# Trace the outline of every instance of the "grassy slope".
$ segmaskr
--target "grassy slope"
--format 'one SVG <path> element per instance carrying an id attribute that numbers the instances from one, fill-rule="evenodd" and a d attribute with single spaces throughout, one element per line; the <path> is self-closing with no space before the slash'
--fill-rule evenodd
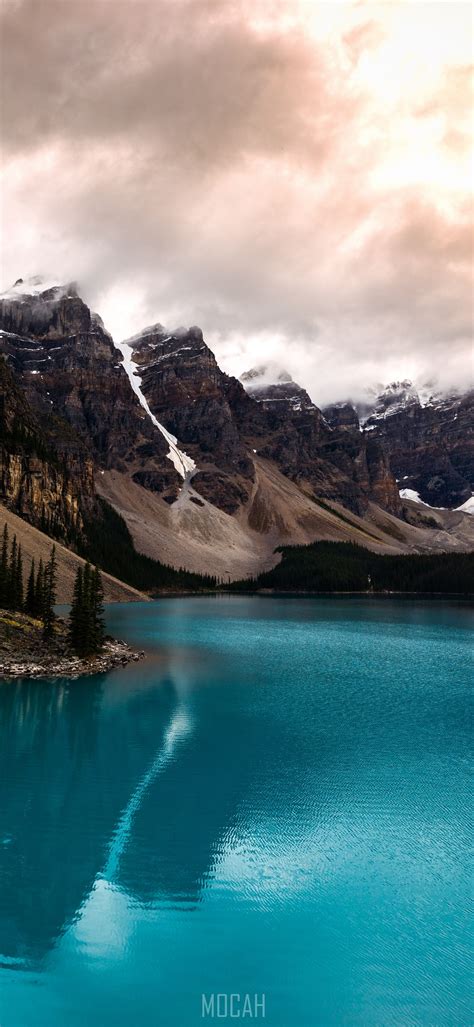
<path id="1" fill-rule="evenodd" d="M 29 569 L 30 561 L 33 556 L 37 563 L 41 557 L 44 563 L 48 560 L 53 542 L 51 538 L 29 524 L 0 504 L 0 524 L 2 528 L 6 520 L 11 537 L 16 534 L 18 542 L 22 545 L 25 578 Z M 84 562 L 80 557 L 70 551 L 60 544 L 56 542 L 56 550 L 58 562 L 58 603 L 69 602 L 71 598 L 76 571 L 78 566 Z M 117 601 L 135 601 L 147 598 L 140 592 L 109 574 L 103 574 L 103 581 L 106 602 Z"/>

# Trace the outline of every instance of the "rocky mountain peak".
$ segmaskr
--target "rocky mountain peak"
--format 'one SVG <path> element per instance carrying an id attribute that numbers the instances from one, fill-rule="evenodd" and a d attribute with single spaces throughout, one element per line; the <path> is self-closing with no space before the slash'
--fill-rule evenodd
<path id="1" fill-rule="evenodd" d="M 419 402 L 419 396 L 416 388 L 411 380 L 406 379 L 402 381 L 395 381 L 387 385 L 379 397 L 379 401 L 393 402 L 400 401 L 405 403 L 414 402 Z"/>
<path id="2" fill-rule="evenodd" d="M 242 374 L 240 379 L 247 393 L 268 409 L 284 408 L 291 413 L 317 409 L 308 394 L 292 377 L 285 369 L 274 363 L 267 363 L 255 367 Z"/>
<path id="3" fill-rule="evenodd" d="M 131 467 L 137 476 L 145 471 L 155 490 L 173 499 L 177 493 L 179 479 L 175 470 L 166 463 L 167 446 L 165 439 L 158 433 L 133 393 L 118 350 L 99 316 L 92 312 L 73 285 L 59 285 L 36 277 L 18 282 L 0 298 L 0 352 L 16 375 L 35 413 L 49 435 L 54 418 L 60 418 L 72 428 L 78 442 L 101 469 L 112 467 L 120 470 Z"/>
<path id="4" fill-rule="evenodd" d="M 432 380 L 415 386 L 411 380 L 405 378 L 374 391 L 374 398 L 357 404 L 361 424 L 372 440 L 381 443 L 389 457 L 391 468 L 401 486 L 400 493 L 404 499 L 409 492 L 420 496 L 422 501 L 429 506 L 458 508 L 469 498 L 473 485 L 472 473 L 474 448 L 473 435 L 473 393 L 468 391 L 463 394 L 457 390 L 440 390 Z"/>
<path id="5" fill-rule="evenodd" d="M 251 392 L 255 388 L 259 388 L 282 383 L 292 383 L 293 379 L 288 371 L 275 362 L 271 361 L 258 365 L 241 374 L 240 379 L 244 385 L 246 391 Z"/>
<path id="6" fill-rule="evenodd" d="M 34 275 L 32 276 L 22 277 L 18 278 L 12 286 L 0 295 L 0 300 L 11 300 L 20 302 L 24 299 L 36 297 L 46 300 L 53 299 L 59 299 L 62 295 L 77 296 L 77 283 L 73 282 L 62 282 L 55 278 L 50 278 L 40 275 Z"/>
<path id="7" fill-rule="evenodd" d="M 327 422 L 331 427 L 355 430 L 359 430 L 359 419 L 357 411 L 354 405 L 349 401 L 342 401 L 323 407 L 322 412 Z"/>
<path id="8" fill-rule="evenodd" d="M 149 359 L 155 359 L 164 355 L 190 352 L 191 350 L 197 353 L 206 351 L 208 355 L 214 356 L 204 342 L 201 328 L 197 326 L 185 327 L 181 326 L 172 330 L 167 329 L 162 324 L 158 323 L 144 329 L 124 342 L 131 346 L 140 362 L 145 362 Z"/>

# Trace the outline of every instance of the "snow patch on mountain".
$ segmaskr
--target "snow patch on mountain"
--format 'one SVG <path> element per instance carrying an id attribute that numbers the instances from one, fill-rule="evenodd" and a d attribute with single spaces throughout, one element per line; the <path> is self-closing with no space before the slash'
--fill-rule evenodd
<path id="1" fill-rule="evenodd" d="M 374 426 L 379 422 L 384 420 L 411 407 L 448 407 L 461 398 L 462 392 L 458 389 L 442 390 L 432 381 L 415 384 L 409 379 L 393 382 L 384 387 L 378 386 L 367 390 L 366 398 L 355 404 L 360 418 L 360 423 L 365 427 L 369 423 Z"/>
<path id="2" fill-rule="evenodd" d="M 160 323 L 156 323 L 156 324 L 146 327 L 128 339 L 126 341 L 129 346 L 140 342 L 150 336 L 155 335 L 163 337 L 167 335 L 167 329 Z M 168 334 L 167 339 L 172 338 Z M 163 341 L 167 341 L 165 338 Z"/>
<path id="3" fill-rule="evenodd" d="M 123 357 L 123 365 L 133 390 L 143 408 L 154 425 L 161 433 L 169 444 L 169 451 L 167 455 L 174 465 L 179 474 L 185 479 L 189 479 L 196 468 L 195 462 L 183 451 L 178 447 L 176 437 L 169 433 L 153 414 L 141 388 L 142 380 L 137 371 L 137 365 L 133 359 L 133 347 L 128 343 L 123 342 L 115 344 L 121 352 Z"/>
<path id="4" fill-rule="evenodd" d="M 315 409 L 314 405 L 306 391 L 292 378 L 288 371 L 275 362 L 268 362 L 251 369 L 241 375 L 240 380 L 248 394 L 260 403 L 269 406 L 279 403 L 285 404 L 289 408 L 296 413 L 306 410 Z"/>
<path id="5" fill-rule="evenodd" d="M 467 501 L 457 508 L 457 510 L 474 516 L 474 494 Z"/>
<path id="6" fill-rule="evenodd" d="M 422 500 L 418 492 L 415 490 L 408 488 L 403 488 L 399 490 L 400 498 L 415 502 L 429 509 L 436 510 L 443 510 L 448 509 L 445 507 L 434 507 Z M 474 515 L 474 495 L 458 507 L 454 508 L 453 512 L 461 512 Z"/>
<path id="7" fill-rule="evenodd" d="M 257 389 L 264 388 L 271 385 L 293 383 L 293 379 L 289 372 L 276 362 L 270 361 L 252 368 L 248 371 L 242 373 L 240 379 L 247 392 L 251 393 Z"/>
<path id="8" fill-rule="evenodd" d="M 38 275 L 21 278 L 20 278 L 7 290 L 1 294 L 1 299 L 15 299 L 19 300 L 23 297 L 39 296 L 53 289 L 66 293 L 74 287 L 73 283 L 64 283 L 55 278 L 48 279 Z"/>
<path id="9" fill-rule="evenodd" d="M 429 505 L 424 503 L 420 496 L 418 492 L 412 489 L 408 488 L 404 488 L 399 491 L 400 498 L 410 500 L 414 502 L 418 503 L 422 505 Z"/>

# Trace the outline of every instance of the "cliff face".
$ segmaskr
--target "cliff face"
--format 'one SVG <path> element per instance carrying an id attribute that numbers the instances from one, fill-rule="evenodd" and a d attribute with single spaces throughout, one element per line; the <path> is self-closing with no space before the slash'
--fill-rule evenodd
<path id="1" fill-rule="evenodd" d="M 212 352 L 204 342 L 201 330 L 196 327 L 169 334 L 158 324 L 146 330 L 130 342 L 139 371 L 143 392 L 153 413 L 169 432 L 176 436 L 198 466 L 192 480 L 194 489 L 216 506 L 228 513 L 233 513 L 250 498 L 255 473 L 252 459 L 240 435 L 232 408 L 235 390 L 244 392 L 240 384 L 221 371 Z"/>
<path id="2" fill-rule="evenodd" d="M 259 402 L 263 404 L 267 412 L 272 412 L 279 416 L 280 409 L 296 413 L 305 410 L 317 411 L 317 407 L 313 403 L 308 394 L 300 385 L 294 382 L 290 374 L 284 369 L 280 369 L 274 365 L 261 365 L 243 373 L 240 378 L 247 393 Z"/>
<path id="3" fill-rule="evenodd" d="M 336 404 L 322 412 L 288 373 L 260 367 L 244 374 L 241 382 L 221 371 L 199 328 L 168 332 L 157 324 L 117 348 L 100 320 L 81 299 L 74 285 L 44 287 L 40 282 L 20 282 L 0 299 L 0 499 L 25 520 L 77 548 L 90 542 L 92 530 L 105 539 L 111 515 L 101 505 L 98 494 L 121 511 L 140 550 L 166 562 L 204 572 L 217 570 L 228 579 L 238 567 L 251 574 L 255 561 L 272 562 L 275 543 L 324 537 L 373 539 L 377 517 L 385 519 L 381 540 L 391 548 L 407 527 L 390 517 L 403 513 L 397 487 L 427 488 L 433 505 L 448 505 L 439 498 L 443 488 L 463 501 L 473 454 L 466 435 L 472 405 L 467 397 L 423 405 L 411 389 L 403 387 L 403 398 L 391 396 L 359 414 L 352 404 Z M 334 501 L 352 511 L 350 518 L 318 501 Z M 468 517 L 458 512 L 448 526 L 455 531 Z M 430 548 L 416 526 L 413 544 Z M 442 536 L 436 531 L 438 547 L 453 544 L 447 533 Z M 362 520 L 372 501 L 369 532 Z"/>
<path id="4" fill-rule="evenodd" d="M 430 506 L 456 508 L 470 498 L 474 488 L 474 392 L 444 396 L 439 395 L 427 396 L 422 403 L 419 394 L 410 381 L 390 384 L 380 395 L 371 409 L 363 409 L 365 433 L 383 446 L 388 455 L 391 467 L 401 489 L 408 488 L 418 492 L 422 500 Z"/>
<path id="5" fill-rule="evenodd" d="M 10 508 L 37 526 L 66 541 L 74 541 L 82 531 L 84 513 L 92 510 L 94 503 L 93 465 L 84 449 L 77 445 L 71 448 L 67 446 L 68 424 L 56 421 L 48 434 L 34 415 L 25 395 L 4 360 L 0 356 L 0 495 Z M 54 436 L 63 428 L 61 445 L 54 445 Z"/>
<path id="6" fill-rule="evenodd" d="M 133 392 L 122 364 L 122 357 L 99 317 L 92 312 L 77 294 L 75 286 L 55 287 L 35 294 L 22 284 L 18 291 L 14 288 L 0 301 L 0 350 L 17 376 L 35 415 L 50 433 L 55 415 L 68 424 L 69 431 L 56 433 L 58 445 L 69 447 L 73 453 L 83 446 L 98 469 L 113 468 L 129 472 L 139 480 L 146 477 L 150 487 L 163 494 L 164 498 L 174 499 L 178 493 L 179 476 L 167 457 L 168 447 L 163 437 L 152 424 Z"/>
<path id="7" fill-rule="evenodd" d="M 308 487 L 319 497 L 340 502 L 358 514 L 364 514 L 370 501 L 383 502 L 384 508 L 397 515 L 401 508 L 395 481 L 381 447 L 368 446 L 367 438 L 361 433 L 357 413 L 350 407 L 338 410 L 338 417 L 330 419 L 313 403 L 304 389 L 292 381 L 287 372 L 276 374 L 273 382 L 266 381 L 268 374 L 267 366 L 244 373 L 242 380 L 251 397 L 255 398 L 263 413 L 259 424 L 255 421 L 253 425 L 255 437 L 260 436 L 259 453 L 275 461 L 285 474 L 303 486 Z M 243 418 L 243 430 L 248 432 L 250 425 Z"/>
<path id="8" fill-rule="evenodd" d="M 153 413 L 180 441 L 199 467 L 193 478 L 193 487 L 209 501 L 230 513 L 235 513 L 250 497 L 255 476 L 253 454 L 274 461 L 282 472 L 304 488 L 320 497 L 341 502 L 357 513 L 364 513 L 370 500 L 383 501 L 390 512 L 399 513 L 400 502 L 395 482 L 380 447 L 371 446 L 360 432 L 357 413 L 349 431 L 330 426 L 308 395 L 285 371 L 273 372 L 275 380 L 269 381 L 267 367 L 252 369 L 238 381 L 222 372 L 197 327 L 168 334 L 161 325 L 155 325 L 128 341 L 139 369 L 143 391 Z"/>
<path id="9" fill-rule="evenodd" d="M 95 503 L 93 476 L 109 470 L 120 472 L 172 504 L 180 497 L 183 480 L 170 458 L 170 441 L 154 422 L 155 418 L 183 447 L 197 468 L 189 476 L 196 494 L 230 515 L 250 508 L 257 485 L 255 456 L 271 461 L 309 496 L 341 503 L 358 515 L 364 515 L 371 500 L 397 516 L 402 512 L 398 489 L 412 488 L 432 506 L 458 506 L 471 496 L 473 456 L 472 427 L 472 395 L 432 399 L 424 404 L 409 381 L 393 385 L 363 409 L 348 403 L 333 404 L 322 412 L 285 370 L 259 366 L 243 374 L 241 382 L 223 373 L 197 326 L 168 333 L 160 324 L 146 329 L 128 342 L 142 387 L 136 393 L 134 377 L 99 317 L 83 302 L 74 285 L 45 287 L 21 281 L 0 299 L 0 351 L 9 366 L 3 370 L 2 487 L 6 500 L 36 523 L 52 517 L 62 533 L 80 530 L 83 513 Z M 9 424 L 29 424 L 28 438 L 13 437 Z M 14 395 L 17 414 L 11 413 Z"/>

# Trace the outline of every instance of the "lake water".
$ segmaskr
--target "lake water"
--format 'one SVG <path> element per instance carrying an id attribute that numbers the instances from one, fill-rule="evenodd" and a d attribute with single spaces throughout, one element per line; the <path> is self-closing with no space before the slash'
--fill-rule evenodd
<path id="1" fill-rule="evenodd" d="M 165 599 L 152 604 L 115 605 L 108 610 L 109 629 L 148 650 L 148 660 L 103 676 L 80 681 L 0 683 L 0 1024 L 4 1027 L 184 1027 L 204 1024 L 201 994 L 265 996 L 265 1023 L 279 1027 L 329 1027 L 333 1025 L 463 1027 L 473 1022 L 469 1007 L 469 724 L 468 701 L 471 613 L 466 606 L 398 600 L 214 597 Z"/>

